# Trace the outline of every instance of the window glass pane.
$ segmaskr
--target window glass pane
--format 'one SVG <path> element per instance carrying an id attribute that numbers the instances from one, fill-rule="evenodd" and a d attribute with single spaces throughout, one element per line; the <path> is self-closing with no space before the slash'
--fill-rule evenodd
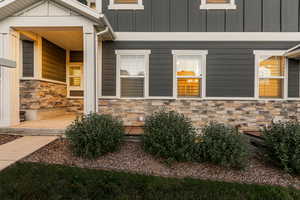
<path id="1" fill-rule="evenodd" d="M 200 97 L 201 95 L 201 89 L 200 91 L 201 85 L 201 79 L 193 78 L 178 78 L 177 83 L 177 92 L 179 97 Z"/>
<path id="2" fill-rule="evenodd" d="M 69 68 L 69 74 L 72 76 L 81 76 L 81 68 L 78 66 L 73 66 Z"/>
<path id="3" fill-rule="evenodd" d="M 185 56 L 177 56 L 176 64 L 177 72 L 177 76 L 199 76 L 202 74 L 201 67 L 201 56 L 194 55 L 190 56 L 189 56 L 183 55 Z"/>
<path id="4" fill-rule="evenodd" d="M 69 82 L 71 83 L 69 83 L 70 85 L 71 86 L 76 87 L 80 87 L 81 85 L 81 78 L 79 77 L 71 77 Z"/>
<path id="5" fill-rule="evenodd" d="M 115 4 L 137 4 L 138 2 L 138 0 L 114 0 Z"/>
<path id="6" fill-rule="evenodd" d="M 283 80 L 281 79 L 260 79 L 259 84 L 259 93 L 260 97 L 269 98 L 281 98 L 283 97 L 282 93 L 283 84 Z"/>
<path id="7" fill-rule="evenodd" d="M 121 55 L 120 65 L 121 71 L 121 75 L 130 76 L 144 76 L 145 66 L 145 60 L 143 55 L 138 56 L 134 55 L 126 55 L 122 56 Z"/>
<path id="8" fill-rule="evenodd" d="M 261 56 L 259 59 L 259 76 L 261 77 L 280 76 L 284 76 L 285 61 L 284 57 L 280 56 Z"/>
<path id="9" fill-rule="evenodd" d="M 121 97 L 144 97 L 144 78 L 121 78 Z"/>
<path id="10" fill-rule="evenodd" d="M 207 0 L 207 3 L 212 4 L 219 4 L 230 3 L 230 0 Z"/>

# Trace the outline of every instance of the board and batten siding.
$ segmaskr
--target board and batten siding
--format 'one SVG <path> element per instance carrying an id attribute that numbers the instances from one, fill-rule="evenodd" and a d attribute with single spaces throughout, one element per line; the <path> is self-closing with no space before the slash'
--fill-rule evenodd
<path id="1" fill-rule="evenodd" d="M 299 0 L 236 0 L 237 10 L 200 10 L 201 0 L 143 0 L 144 10 L 108 10 L 109 0 L 103 0 L 103 11 L 108 18 L 111 24 L 116 32 L 299 32 Z"/>
<path id="2" fill-rule="evenodd" d="M 115 50 L 124 49 L 147 49 L 151 50 L 149 65 L 149 97 L 171 97 L 173 94 L 173 59 L 172 50 L 208 50 L 206 72 L 207 70 L 206 93 L 206 97 L 254 97 L 255 65 L 255 59 L 254 50 L 285 50 L 295 46 L 298 42 L 133 42 L 122 41 L 117 42 L 103 42 L 103 49 L 102 84 L 102 96 L 116 96 L 116 57 Z M 298 72 L 294 68 L 289 70 L 291 79 L 289 83 L 291 97 L 299 95 L 294 92 L 300 87 L 295 80 L 299 79 L 294 76 L 299 76 Z"/>
<path id="3" fill-rule="evenodd" d="M 22 75 L 24 77 L 34 77 L 34 42 L 32 41 L 23 40 L 22 43 L 22 66 L 23 64 Z"/>
<path id="4" fill-rule="evenodd" d="M 52 80 L 63 82 L 66 82 L 66 51 L 58 46 L 43 38 L 42 43 L 42 78 Z"/>

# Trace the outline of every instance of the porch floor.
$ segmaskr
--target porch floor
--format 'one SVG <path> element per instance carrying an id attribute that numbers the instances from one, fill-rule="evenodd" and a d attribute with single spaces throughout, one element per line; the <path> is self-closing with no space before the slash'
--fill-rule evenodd
<path id="1" fill-rule="evenodd" d="M 69 115 L 65 115 L 47 119 L 43 120 L 39 120 L 27 121 L 21 123 L 18 125 L 10 127 L 12 128 L 21 128 L 40 129 L 66 129 L 76 118 L 76 116 L 71 114 Z"/>

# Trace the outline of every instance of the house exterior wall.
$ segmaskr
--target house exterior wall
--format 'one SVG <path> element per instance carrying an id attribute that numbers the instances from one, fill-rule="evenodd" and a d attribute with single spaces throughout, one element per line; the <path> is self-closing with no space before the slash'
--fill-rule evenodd
<path id="1" fill-rule="evenodd" d="M 146 100 L 124 99 L 103 99 L 99 101 L 99 112 L 103 114 L 111 114 L 123 120 L 126 126 L 144 126 L 144 121 L 139 121 L 140 117 L 144 118 L 152 113 L 162 109 L 169 110 L 175 110 L 180 113 L 184 114 L 191 119 L 196 128 L 200 128 L 210 122 L 214 121 L 234 126 L 240 126 L 241 130 L 250 131 L 258 131 L 263 127 L 272 123 L 272 121 L 285 120 L 300 120 L 300 101 L 245 101 L 223 100 L 152 100 L 148 99 Z"/>
<path id="2" fill-rule="evenodd" d="M 20 85 L 20 98 L 21 104 L 20 109 L 23 110 L 38 110 L 45 109 L 60 108 L 64 108 L 69 106 L 69 103 L 67 99 L 67 87 L 65 84 L 61 84 L 44 81 L 36 80 L 21 80 Z"/>
<path id="3" fill-rule="evenodd" d="M 116 96 L 116 57 L 115 50 L 120 49 L 147 49 L 151 50 L 149 68 L 149 97 L 173 97 L 173 59 L 172 50 L 208 50 L 206 65 L 206 97 L 254 97 L 255 65 L 255 59 L 254 50 L 286 50 L 296 45 L 299 42 L 179 42 L 139 42 L 122 41 L 118 42 L 103 42 L 102 82 L 102 96 Z M 288 83 L 289 93 L 289 97 L 299 97 L 299 77 L 298 69 L 299 71 L 298 61 L 291 61 L 291 67 L 288 74 L 290 78 Z"/>
<path id="4" fill-rule="evenodd" d="M 299 32 L 299 0 L 236 0 L 237 9 L 233 10 L 200 10 L 201 0 L 143 0 L 144 10 L 108 10 L 109 0 L 103 0 L 102 9 L 104 13 L 108 18 L 115 31 L 120 32 Z"/>

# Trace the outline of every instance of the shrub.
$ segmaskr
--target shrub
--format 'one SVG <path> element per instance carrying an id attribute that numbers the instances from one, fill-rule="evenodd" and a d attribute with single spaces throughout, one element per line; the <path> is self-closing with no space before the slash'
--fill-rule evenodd
<path id="1" fill-rule="evenodd" d="M 178 113 L 174 111 L 167 112 L 162 110 L 146 118 L 143 140 L 143 146 L 145 151 L 153 155 L 168 159 L 170 161 L 187 161 L 192 159 L 192 152 L 195 144 L 196 130 L 192 124 L 191 120 L 183 115 Z"/>
<path id="2" fill-rule="evenodd" d="M 198 140 L 199 142 L 196 148 L 195 153 L 195 161 L 213 162 L 212 163 L 227 167 L 237 168 L 239 169 L 244 168 L 247 162 L 248 154 L 248 147 L 245 139 L 243 135 L 239 133 L 239 131 L 235 128 L 216 123 L 211 123 L 203 128 L 203 136 Z"/>
<path id="3" fill-rule="evenodd" d="M 266 150 L 267 154 L 270 159 L 285 170 L 285 171 L 300 174 L 300 126 L 299 122 L 289 122 L 283 123 L 279 122 L 281 123 L 276 123 L 264 129 L 263 134 L 264 140 L 265 138 Z"/>
<path id="4" fill-rule="evenodd" d="M 91 159 L 96 158 L 105 154 L 109 152 L 113 152 L 119 148 L 124 132 L 123 123 L 109 115 L 100 115 L 93 113 L 94 114 L 89 114 L 77 119 L 68 127 L 66 131 L 66 135 L 70 142 L 73 150 L 74 154 L 78 156 Z"/>

